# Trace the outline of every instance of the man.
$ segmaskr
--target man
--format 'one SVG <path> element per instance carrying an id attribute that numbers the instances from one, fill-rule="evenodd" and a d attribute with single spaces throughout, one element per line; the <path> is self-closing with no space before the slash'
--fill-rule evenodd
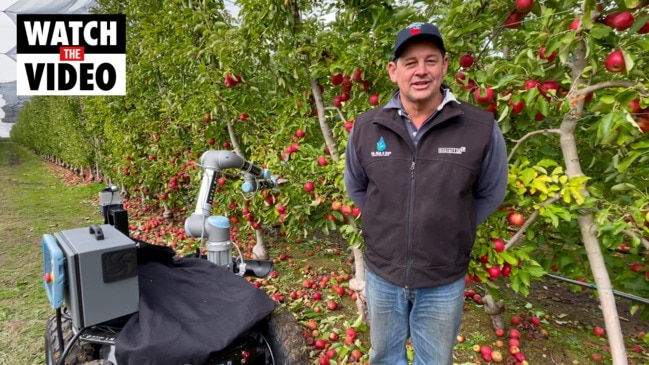
<path id="1" fill-rule="evenodd" d="M 390 101 L 358 116 L 349 138 L 345 166 L 345 183 L 349 196 L 362 211 L 362 230 L 365 243 L 366 296 L 369 315 L 371 344 L 370 361 L 372 365 L 407 365 L 405 346 L 407 339 L 411 339 L 415 354 L 414 365 L 451 364 L 454 344 L 461 325 L 465 280 L 478 225 L 499 207 L 504 199 L 508 174 L 505 141 L 492 113 L 458 100 L 442 82 L 449 66 L 443 40 L 436 25 L 415 22 L 397 34 L 394 50 L 394 57 L 388 66 L 390 79 L 399 86 Z"/>

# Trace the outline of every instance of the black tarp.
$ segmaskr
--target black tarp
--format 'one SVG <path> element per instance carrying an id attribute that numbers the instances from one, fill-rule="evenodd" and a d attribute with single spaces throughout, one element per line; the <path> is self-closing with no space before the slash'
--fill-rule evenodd
<path id="1" fill-rule="evenodd" d="M 138 270 L 140 297 L 138 312 L 132 315 L 118 336 L 115 343 L 115 355 L 119 365 L 187 364 L 200 365 L 206 362 L 210 353 L 223 349 L 235 339 L 272 313 L 276 305 L 263 290 L 257 288 L 243 278 L 202 258 L 178 258 L 172 249 L 140 242 L 138 252 Z"/>

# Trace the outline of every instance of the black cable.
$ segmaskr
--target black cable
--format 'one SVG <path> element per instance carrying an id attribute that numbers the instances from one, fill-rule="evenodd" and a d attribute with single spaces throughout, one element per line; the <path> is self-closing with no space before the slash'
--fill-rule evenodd
<path id="1" fill-rule="evenodd" d="M 83 328 L 77 332 L 72 338 L 62 353 L 58 363 L 58 365 L 65 365 L 65 359 L 67 356 L 72 347 L 82 334 L 85 330 L 87 328 Z"/>
<path id="2" fill-rule="evenodd" d="M 56 309 L 56 322 L 57 326 L 56 330 L 59 344 L 59 349 L 63 349 L 64 347 L 64 343 L 62 327 L 62 315 L 60 307 Z"/>

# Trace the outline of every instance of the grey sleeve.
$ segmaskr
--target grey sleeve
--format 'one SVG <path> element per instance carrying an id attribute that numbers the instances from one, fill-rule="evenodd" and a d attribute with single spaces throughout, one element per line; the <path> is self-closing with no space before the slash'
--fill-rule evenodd
<path id="1" fill-rule="evenodd" d="M 346 151 L 344 171 L 344 179 L 345 187 L 350 198 L 358 208 L 363 209 L 366 198 L 366 193 L 368 181 L 367 177 L 363 169 L 358 160 L 352 139 L 354 131 L 353 133 L 353 129 L 349 136 Z"/>
<path id="2" fill-rule="evenodd" d="M 491 137 L 491 143 L 490 148 L 483 162 L 480 175 L 474 190 L 474 195 L 476 214 L 476 220 L 477 226 L 484 221 L 501 205 L 504 200 L 508 182 L 508 165 L 505 141 L 497 122 L 495 122 Z"/>

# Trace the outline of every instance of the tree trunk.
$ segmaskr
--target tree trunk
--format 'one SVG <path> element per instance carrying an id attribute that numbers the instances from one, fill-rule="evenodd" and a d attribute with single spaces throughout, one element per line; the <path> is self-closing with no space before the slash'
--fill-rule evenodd
<path id="1" fill-rule="evenodd" d="M 613 362 L 614 365 L 621 365 L 628 364 L 625 347 L 610 278 L 605 265 L 592 214 L 579 215 L 578 221 L 589 261 L 596 285 L 602 310 Z M 583 114 L 583 98 L 581 98 L 564 117 L 560 127 L 561 134 L 560 143 L 566 169 L 566 174 L 569 178 L 585 176 L 581 168 L 574 132 L 580 118 Z M 572 100 L 577 90 L 584 82 L 581 76 L 587 64 L 585 43 L 581 41 L 574 51 L 574 57 L 575 61 L 572 68 L 572 76 L 573 82 L 572 89 L 568 96 L 568 100 Z M 587 190 L 583 188 L 582 195 L 589 196 Z"/>

